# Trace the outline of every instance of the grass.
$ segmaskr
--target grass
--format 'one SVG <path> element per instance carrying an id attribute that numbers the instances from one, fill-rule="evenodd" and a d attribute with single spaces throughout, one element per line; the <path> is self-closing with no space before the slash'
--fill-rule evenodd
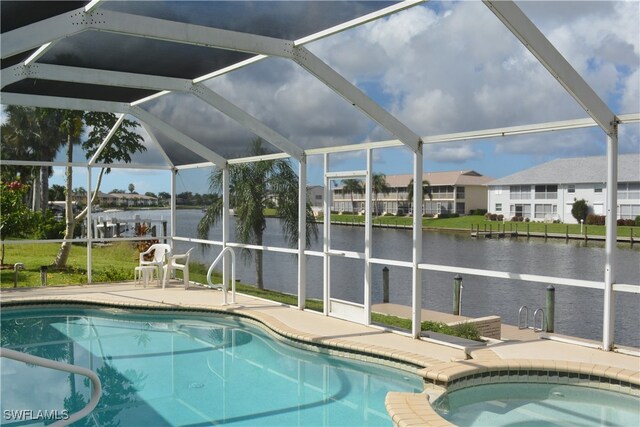
<path id="1" fill-rule="evenodd" d="M 109 246 L 92 248 L 93 262 L 92 281 L 97 283 L 127 280 L 133 280 L 133 268 L 138 265 L 138 253 L 131 243 L 122 242 Z M 51 266 L 57 254 L 60 244 L 56 243 L 45 243 L 43 244 L 6 244 L 4 263 L 8 264 L 23 263 L 26 268 L 18 273 L 18 287 L 26 287 L 41 286 L 40 266 Z M 66 268 L 59 270 L 55 270 L 51 267 L 48 268 L 47 281 L 48 285 L 82 284 L 87 282 L 87 247 L 82 244 L 74 244 L 70 253 Z M 13 287 L 14 281 L 14 270 L 0 270 L 0 283 L 2 288 Z"/>
<path id="2" fill-rule="evenodd" d="M 482 341 L 480 337 L 479 332 L 475 325 L 468 323 L 464 323 L 453 326 L 450 326 L 441 322 L 425 321 L 421 323 L 421 331 L 430 331 L 477 341 Z M 376 313 L 372 313 L 372 322 L 398 329 L 411 330 L 411 320 L 395 316 Z"/>
<path id="3" fill-rule="evenodd" d="M 442 229 L 470 231 L 471 227 L 495 231 L 499 230 L 516 231 L 526 233 L 528 227 L 531 233 L 544 233 L 546 228 L 547 233 L 562 234 L 584 234 L 585 230 L 590 235 L 605 236 L 607 227 L 596 225 L 584 225 L 582 231 L 580 224 L 561 224 L 534 222 L 527 223 L 506 221 L 507 222 L 489 221 L 483 216 L 476 216 L 468 215 L 455 218 L 423 218 L 422 222 L 423 228 L 434 229 Z M 411 226 L 413 220 L 411 216 L 382 216 L 373 218 L 373 225 L 382 224 Z M 331 214 L 332 221 L 337 221 L 356 224 L 365 224 L 365 215 L 337 214 Z M 629 237 L 633 228 L 634 237 L 640 238 L 640 227 L 618 226 L 617 231 L 619 237 Z"/>

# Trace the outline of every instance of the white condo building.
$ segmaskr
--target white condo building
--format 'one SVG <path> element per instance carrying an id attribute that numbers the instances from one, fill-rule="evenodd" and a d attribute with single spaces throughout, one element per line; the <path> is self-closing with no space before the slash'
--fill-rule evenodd
<path id="1" fill-rule="evenodd" d="M 606 215 L 606 202 L 607 158 L 603 156 L 559 159 L 489 182 L 488 203 L 487 208 L 490 213 L 502 214 L 508 219 L 515 217 L 529 218 L 534 221 L 559 221 L 565 223 L 577 223 L 571 212 L 574 201 L 584 199 L 589 207 L 589 212 L 598 215 Z M 640 155 L 636 154 L 619 155 L 618 166 L 618 218 L 632 219 L 640 214 Z"/>

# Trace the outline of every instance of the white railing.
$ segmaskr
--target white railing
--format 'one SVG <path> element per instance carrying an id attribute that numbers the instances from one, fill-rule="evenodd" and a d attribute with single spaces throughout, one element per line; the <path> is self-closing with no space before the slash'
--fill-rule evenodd
<path id="1" fill-rule="evenodd" d="M 236 299 L 235 300 L 236 290 L 236 276 L 235 269 L 236 261 L 235 252 L 233 248 L 226 246 L 220 253 L 210 266 L 207 273 L 207 281 L 210 287 L 214 285 L 211 280 L 211 276 L 217 263 L 225 256 L 226 252 L 230 252 L 232 257 L 231 267 L 232 273 L 231 277 L 232 285 L 232 294 L 231 303 L 235 305 Z M 223 304 L 227 306 L 227 290 L 228 286 L 227 282 L 222 284 L 223 296 Z"/>
<path id="2" fill-rule="evenodd" d="M 81 375 L 89 378 L 93 386 L 90 400 L 86 406 L 79 411 L 70 415 L 67 419 L 62 419 L 50 425 L 53 427 L 59 427 L 71 424 L 81 419 L 90 414 L 92 410 L 96 407 L 101 396 L 101 382 L 97 375 L 92 371 L 86 368 L 76 366 L 56 361 L 4 348 L 0 348 L 0 357 L 4 357 L 26 363 L 52 369 Z"/>

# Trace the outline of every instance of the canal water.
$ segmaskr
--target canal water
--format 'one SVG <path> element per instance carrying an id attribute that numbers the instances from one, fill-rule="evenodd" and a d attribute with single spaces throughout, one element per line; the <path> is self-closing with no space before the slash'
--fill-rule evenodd
<path id="1" fill-rule="evenodd" d="M 423 262 L 435 264 L 598 281 L 603 280 L 605 254 L 603 242 L 530 239 L 473 239 L 468 233 L 428 232 L 423 233 Z M 546 284 L 463 275 L 463 285 L 461 315 L 473 317 L 499 315 L 506 324 L 517 325 L 519 307 L 527 305 L 532 322 L 533 310 L 545 307 Z M 601 290 L 556 285 L 556 332 L 572 336 L 601 340 L 603 294 Z M 363 302 L 364 261 L 332 257 L 331 297 L 359 303 Z M 640 294 L 617 293 L 615 343 L 640 347 Z M 295 255 L 266 252 L 264 256 L 264 282 L 266 288 L 293 294 L 297 293 L 297 261 Z M 411 259 L 412 230 L 373 229 L 373 257 L 405 261 Z M 453 274 L 423 271 L 423 308 L 451 313 Z M 630 248 L 629 243 L 619 246 L 617 282 L 640 286 L 640 244 Z M 411 268 L 388 266 L 390 273 L 390 303 L 411 305 Z M 364 228 L 332 225 L 332 249 L 363 252 L 364 247 Z M 307 273 L 307 296 L 322 299 L 322 258 L 308 256 Z M 177 215 L 177 236 L 195 236 L 197 225 L 203 214 L 197 210 L 178 210 Z M 268 219 L 263 245 L 287 247 L 278 219 Z M 237 264 L 238 277 L 242 282 L 255 283 L 255 268 L 251 259 L 244 259 Z M 382 265 L 373 265 L 372 303 L 382 303 Z M 219 248 L 197 248 L 193 253 L 193 260 L 209 265 L 219 252 Z M 310 245 L 312 250 L 322 251 L 322 225 L 319 223 L 317 240 Z M 209 239 L 221 241 L 221 229 L 219 225 L 211 229 Z M 184 242 L 176 242 L 177 250 L 185 250 L 194 245 Z M 232 223 L 230 239 L 234 240 L 234 228 Z M 168 212 L 154 213 L 168 218 Z"/>

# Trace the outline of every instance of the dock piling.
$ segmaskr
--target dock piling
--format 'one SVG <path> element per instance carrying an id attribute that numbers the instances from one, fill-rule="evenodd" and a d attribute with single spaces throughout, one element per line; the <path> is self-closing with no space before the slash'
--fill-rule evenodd
<path id="1" fill-rule="evenodd" d="M 389 303 L 389 271 L 388 267 L 385 266 L 382 270 L 383 274 L 383 303 Z"/>
<path id="2" fill-rule="evenodd" d="M 462 283 L 463 277 L 458 274 L 454 275 L 453 292 L 453 301 L 452 314 L 456 315 L 460 315 L 461 309 L 461 301 Z"/>

